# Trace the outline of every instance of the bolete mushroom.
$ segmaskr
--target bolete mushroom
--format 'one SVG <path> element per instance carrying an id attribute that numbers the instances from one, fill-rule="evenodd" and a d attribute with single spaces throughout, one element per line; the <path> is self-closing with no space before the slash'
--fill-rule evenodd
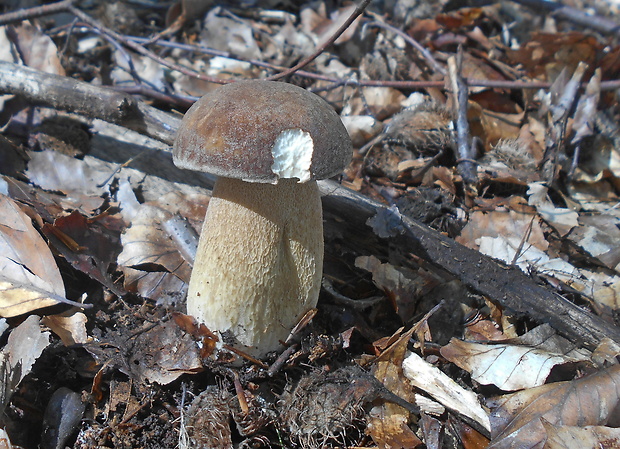
<path id="1" fill-rule="evenodd" d="M 174 142 L 173 159 L 178 167 L 211 173 L 218 176 L 207 211 L 192 272 L 187 299 L 187 312 L 210 329 L 232 339 L 237 348 L 258 357 L 276 349 L 303 315 L 317 304 L 321 283 L 323 260 L 323 239 L 322 208 L 316 180 L 331 177 L 341 172 L 350 160 L 352 151 L 350 138 L 338 115 L 324 100 L 302 88 L 281 82 L 261 81 L 240 81 L 220 87 L 198 100 L 186 113 Z"/>

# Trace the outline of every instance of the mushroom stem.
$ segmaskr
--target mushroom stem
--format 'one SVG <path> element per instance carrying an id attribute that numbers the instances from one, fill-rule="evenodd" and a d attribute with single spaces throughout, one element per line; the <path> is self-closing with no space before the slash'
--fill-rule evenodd
<path id="1" fill-rule="evenodd" d="M 296 179 L 281 179 L 275 184 L 259 184 L 220 176 L 216 182 L 206 215 L 190 282 L 187 303 L 188 313 L 211 329 L 221 331 L 225 339 L 229 336 L 234 337 L 234 344 L 250 354 L 259 357 L 278 348 L 280 340 L 285 340 L 290 331 L 305 312 L 316 306 L 320 289 L 323 259 L 323 235 L 321 202 L 316 182 L 298 183 Z"/>

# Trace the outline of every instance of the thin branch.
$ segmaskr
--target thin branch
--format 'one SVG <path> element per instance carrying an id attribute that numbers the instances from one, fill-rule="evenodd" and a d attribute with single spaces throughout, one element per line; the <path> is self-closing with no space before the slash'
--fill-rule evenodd
<path id="1" fill-rule="evenodd" d="M 340 36 L 364 11 L 371 1 L 372 0 L 363 0 L 356 8 L 346 21 L 342 24 L 334 34 L 322 44 L 318 46 L 312 54 L 304 59 L 296 65 L 284 71 L 266 78 L 268 80 L 278 80 L 293 74 L 313 61 L 324 52 L 326 48 L 334 43 Z"/>
<path id="2" fill-rule="evenodd" d="M 41 17 L 66 11 L 73 4 L 74 0 L 64 0 L 59 2 L 35 7 L 25 9 L 21 9 L 0 15 L 0 25 L 4 25 L 25 20 Z"/>
<path id="3" fill-rule="evenodd" d="M 474 185 L 477 181 L 477 164 L 475 160 L 475 151 L 470 134 L 469 125 L 467 118 L 468 94 L 468 87 L 461 75 L 463 52 L 462 47 L 459 47 L 458 52 L 456 56 L 451 56 L 448 60 L 449 75 L 453 97 L 454 108 L 456 119 L 457 143 L 457 164 L 458 170 L 464 182 L 468 185 Z"/>
<path id="4" fill-rule="evenodd" d="M 69 6 L 66 10 L 77 17 L 83 22 L 102 33 L 120 42 L 137 53 L 150 58 L 164 66 L 190 76 L 209 82 L 220 84 L 226 84 L 231 82 L 231 80 L 226 80 L 208 76 L 197 72 L 191 69 L 170 62 L 135 42 L 125 39 L 124 36 L 106 27 L 98 21 L 88 15 L 74 6 Z"/>

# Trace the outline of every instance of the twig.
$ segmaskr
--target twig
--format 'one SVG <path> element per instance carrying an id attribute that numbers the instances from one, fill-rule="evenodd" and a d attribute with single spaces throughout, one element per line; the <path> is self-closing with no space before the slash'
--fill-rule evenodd
<path id="1" fill-rule="evenodd" d="M 460 73 L 461 72 L 463 53 L 462 47 L 459 47 L 456 57 L 452 55 L 448 60 L 448 65 L 449 75 L 453 97 L 453 101 L 456 120 L 457 142 L 457 164 L 458 170 L 466 185 L 471 186 L 477 182 L 477 163 L 475 160 L 475 149 L 470 135 L 469 124 L 467 118 L 468 94 L 468 88 Z"/>
<path id="2" fill-rule="evenodd" d="M 91 17 L 87 14 L 75 7 L 70 5 L 66 10 L 77 17 L 83 22 L 104 34 L 120 42 L 137 53 L 150 58 L 164 66 L 190 76 L 209 82 L 220 84 L 227 84 L 232 80 L 225 80 L 205 75 L 183 66 L 176 64 L 170 62 L 135 42 L 125 39 L 124 36 L 106 27 L 98 21 Z"/>
<path id="3" fill-rule="evenodd" d="M 294 66 L 284 71 L 266 78 L 269 80 L 277 80 L 288 76 L 296 72 L 300 69 L 306 66 L 313 61 L 324 52 L 327 47 L 335 42 L 340 35 L 362 14 L 371 1 L 372 0 L 363 0 L 356 8 L 346 21 L 339 27 L 337 31 L 322 44 L 317 47 L 313 53 Z"/>
<path id="4" fill-rule="evenodd" d="M 66 11 L 68 7 L 72 6 L 74 0 L 64 0 L 59 2 L 15 11 L 0 15 L 0 25 L 5 25 L 7 24 L 49 15 Z"/>

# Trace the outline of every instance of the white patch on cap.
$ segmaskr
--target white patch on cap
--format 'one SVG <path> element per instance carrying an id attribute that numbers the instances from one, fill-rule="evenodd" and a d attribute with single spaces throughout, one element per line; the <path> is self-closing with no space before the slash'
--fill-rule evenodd
<path id="1" fill-rule="evenodd" d="M 272 172 L 279 178 L 296 178 L 301 182 L 305 182 L 311 179 L 310 165 L 311 166 L 314 145 L 310 134 L 300 129 L 289 129 L 281 132 L 277 138 L 272 148 L 273 164 L 271 168 Z"/>

